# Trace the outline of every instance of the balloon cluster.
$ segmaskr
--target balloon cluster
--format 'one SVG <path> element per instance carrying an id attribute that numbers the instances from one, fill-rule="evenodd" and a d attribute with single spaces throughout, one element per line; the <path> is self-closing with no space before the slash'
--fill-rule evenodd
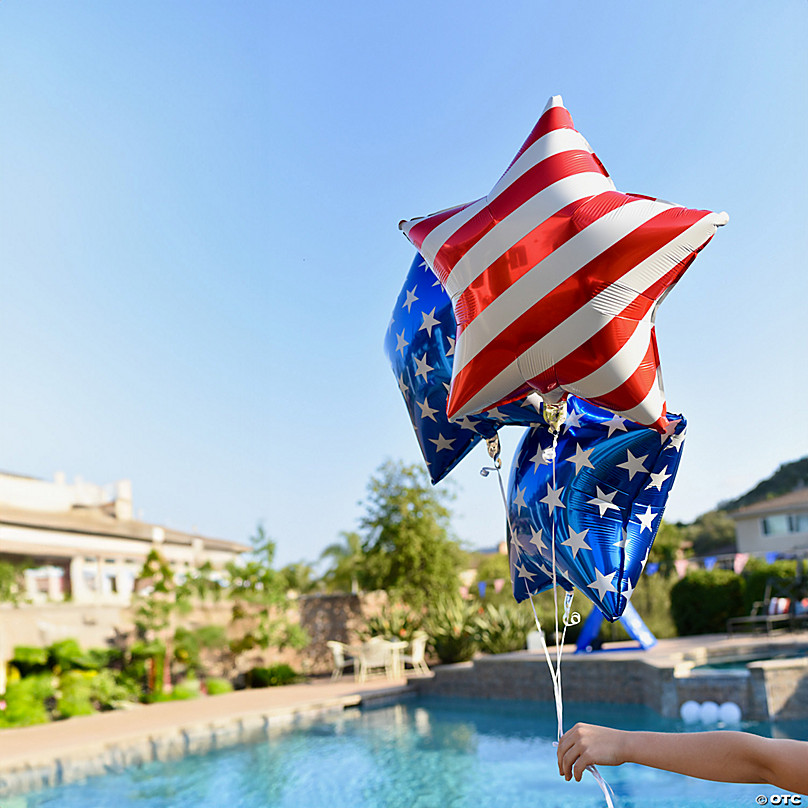
<path id="1" fill-rule="evenodd" d="M 619 192 L 599 159 L 574 125 L 559 95 L 554 96 L 511 164 L 486 197 L 399 225 L 418 251 L 395 306 L 384 344 L 433 483 L 437 483 L 482 439 L 492 440 L 503 425 L 528 426 L 512 464 L 507 500 L 512 578 L 515 598 L 519 601 L 554 584 L 583 591 L 611 621 L 621 616 L 645 567 L 679 463 L 686 425 L 684 417 L 668 413 L 662 384 L 655 326 L 657 306 L 728 217 L 723 213 L 689 209 L 649 197 Z"/>

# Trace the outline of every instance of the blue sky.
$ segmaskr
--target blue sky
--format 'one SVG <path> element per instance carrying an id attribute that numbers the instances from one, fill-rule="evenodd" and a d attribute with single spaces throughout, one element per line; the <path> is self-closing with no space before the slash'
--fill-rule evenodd
<path id="1" fill-rule="evenodd" d="M 0 469 L 49 478 L 58 470 L 99 483 L 130 477 L 143 519 L 242 541 L 261 519 L 278 542 L 280 562 L 314 558 L 343 531 L 355 528 L 368 478 L 386 457 L 420 463 L 416 441 L 382 346 L 385 329 L 414 253 L 397 222 L 485 195 L 510 162 L 551 95 L 559 93 L 621 190 L 657 196 L 692 207 L 729 211 L 730 219 L 663 303 L 656 323 L 669 408 L 689 418 L 688 443 L 666 517 L 686 521 L 750 487 L 780 464 L 807 454 L 806 180 L 808 6 L 805 2 L 433 3 L 87 2 L 0 3 Z M 477 473 L 488 457 L 480 446 L 451 475 L 456 484 L 454 532 L 470 546 L 492 545 L 502 537 L 503 513 L 496 482 Z M 502 431 L 507 465 L 521 431 Z"/>

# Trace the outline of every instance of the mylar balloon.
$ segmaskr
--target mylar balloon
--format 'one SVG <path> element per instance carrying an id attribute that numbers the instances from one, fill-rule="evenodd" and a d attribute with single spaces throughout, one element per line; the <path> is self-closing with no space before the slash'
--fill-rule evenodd
<path id="1" fill-rule="evenodd" d="M 570 392 L 635 421 L 665 431 L 666 404 L 661 382 L 654 323 L 656 306 L 722 224 L 728 222 L 728 214 L 688 209 L 653 198 L 619 192 L 584 137 L 576 131 L 560 96 L 554 96 L 508 170 L 485 198 L 399 225 L 428 262 L 453 301 L 458 335 L 448 414 L 452 417 L 471 414 L 509 401 L 534 388 L 553 404 Z"/>
<path id="2" fill-rule="evenodd" d="M 488 411 L 483 417 L 463 417 L 452 423 L 446 415 L 446 403 L 452 370 L 456 328 L 450 301 L 440 283 L 420 255 L 416 255 L 395 306 L 392 319 L 385 338 L 385 349 L 404 399 L 433 484 L 437 483 L 462 459 L 481 438 L 493 437 L 502 424 L 530 425 L 543 422 L 537 408 L 527 401 L 512 404 Z"/>
<path id="3" fill-rule="evenodd" d="M 621 617 L 647 561 L 678 468 L 686 426 L 684 417 L 669 415 L 668 431 L 661 434 L 576 398 L 569 397 L 567 418 L 555 449 L 555 470 L 551 456 L 552 436 L 548 429 L 540 426 L 525 433 L 514 460 L 508 491 L 509 514 L 521 548 L 520 561 L 529 561 L 546 571 L 553 568 L 553 530 L 555 534 L 555 565 L 560 575 L 589 597 L 610 621 Z M 523 592 L 514 589 L 518 601 Z M 519 577 L 512 567 L 512 579 Z"/>

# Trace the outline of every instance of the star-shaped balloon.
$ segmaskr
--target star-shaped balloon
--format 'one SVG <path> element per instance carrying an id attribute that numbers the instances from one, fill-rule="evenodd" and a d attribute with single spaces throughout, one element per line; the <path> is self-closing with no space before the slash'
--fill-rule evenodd
<path id="1" fill-rule="evenodd" d="M 669 415 L 667 430 L 661 434 L 575 397 L 568 398 L 568 415 L 556 445 L 553 469 L 552 435 L 546 427 L 536 427 L 526 432 L 514 458 L 509 485 L 508 508 L 518 550 L 510 556 L 515 598 L 519 601 L 533 592 L 533 581 L 519 575 L 517 564 L 533 574 L 539 587 L 547 583 L 538 573 L 550 574 L 555 560 L 556 573 L 588 596 L 611 621 L 621 616 L 646 564 L 679 465 L 686 426 L 684 417 Z"/>
<path id="2" fill-rule="evenodd" d="M 401 391 L 432 481 L 437 484 L 481 439 L 493 437 L 502 424 L 529 425 L 543 422 L 536 406 L 525 400 L 488 411 L 484 416 L 463 417 L 454 422 L 448 419 L 446 408 L 454 355 L 456 326 L 450 300 L 437 278 L 420 255 L 416 255 L 395 306 L 385 340 L 385 349 Z"/>
<path id="3" fill-rule="evenodd" d="M 648 197 L 618 192 L 603 165 L 575 126 L 559 95 L 554 96 L 509 168 L 488 195 L 474 202 L 400 224 L 402 230 L 428 262 L 453 301 L 458 334 L 448 413 L 452 418 L 482 411 L 536 390 L 554 404 L 570 392 L 639 423 L 665 431 L 666 403 L 660 375 L 654 320 L 657 305 L 721 225 L 728 221 L 728 214 L 689 209 Z"/>

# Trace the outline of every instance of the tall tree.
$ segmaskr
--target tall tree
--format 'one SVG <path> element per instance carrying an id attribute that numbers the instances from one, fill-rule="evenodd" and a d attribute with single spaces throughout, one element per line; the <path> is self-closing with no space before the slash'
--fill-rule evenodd
<path id="1" fill-rule="evenodd" d="M 355 531 L 340 533 L 343 542 L 336 542 L 329 545 L 321 552 L 321 559 L 330 559 L 331 565 L 322 577 L 329 590 L 355 593 L 359 592 L 359 580 L 365 559 L 362 537 Z"/>
<path id="2" fill-rule="evenodd" d="M 379 468 L 368 484 L 368 493 L 365 503 L 365 514 L 360 523 L 364 535 L 363 548 L 365 559 L 359 581 L 366 589 L 383 589 L 402 599 L 414 608 L 419 608 L 441 593 L 454 593 L 459 585 L 458 575 L 463 554 L 449 532 L 450 511 L 447 506 L 448 494 L 433 489 L 420 466 L 388 461 Z"/>

